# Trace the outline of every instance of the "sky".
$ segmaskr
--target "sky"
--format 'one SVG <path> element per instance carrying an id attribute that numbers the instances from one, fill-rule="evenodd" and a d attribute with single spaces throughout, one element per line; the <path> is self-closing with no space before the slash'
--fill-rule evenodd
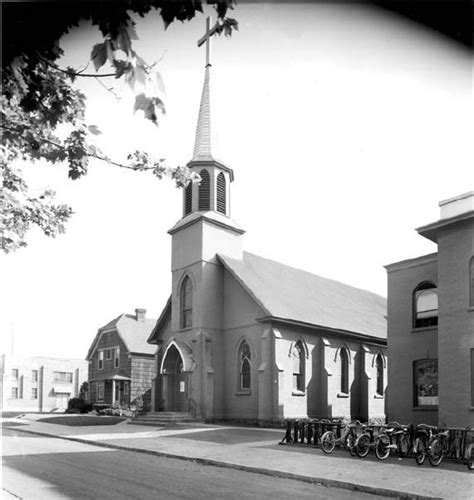
<path id="1" fill-rule="evenodd" d="M 231 187 L 231 216 L 245 231 L 244 250 L 386 296 L 386 264 L 436 251 L 435 245 L 417 234 L 415 228 L 439 219 L 439 201 L 472 190 L 472 62 L 457 45 L 400 17 L 359 5 L 319 3 L 315 4 L 239 4 L 232 14 L 239 22 L 239 30 L 231 38 L 219 37 L 213 40 L 211 90 L 221 159 L 234 170 L 235 180 Z M 0 312 L 1 352 L 84 359 L 98 329 L 122 313 L 133 313 L 136 307 L 147 308 L 147 317 L 158 318 L 170 293 L 171 238 L 166 232 L 182 217 L 182 192 L 169 180 L 157 180 L 150 174 L 127 171 L 93 160 L 87 176 L 77 181 L 68 181 L 66 166 L 24 165 L 24 171 L 33 189 L 55 189 L 59 201 L 69 203 L 75 211 L 65 234 L 51 240 L 33 231 L 27 248 L 0 257 Z M 158 128 L 133 113 L 133 95 L 119 82 L 109 81 L 120 100 L 94 79 L 83 79 L 76 84 L 87 96 L 87 120 L 100 128 L 97 144 L 113 159 L 120 161 L 137 148 L 167 159 L 170 165 L 183 165 L 191 159 L 204 72 L 205 50 L 196 46 L 205 29 L 205 14 L 187 23 L 173 23 L 165 32 L 161 18 L 155 13 L 137 21 L 136 51 L 150 64 L 156 60 L 166 86 L 166 112 Z M 84 23 L 61 40 L 65 53 L 60 66 L 85 67 L 93 45 L 103 40 L 98 30 Z"/>

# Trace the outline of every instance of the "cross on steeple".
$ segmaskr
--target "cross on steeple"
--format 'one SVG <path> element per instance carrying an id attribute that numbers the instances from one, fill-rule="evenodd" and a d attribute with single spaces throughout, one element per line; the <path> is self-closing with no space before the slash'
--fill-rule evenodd
<path id="1" fill-rule="evenodd" d="M 211 66 L 211 38 L 217 31 L 217 24 L 211 28 L 211 18 L 209 15 L 206 19 L 206 33 L 199 39 L 197 43 L 198 47 L 199 47 L 206 43 L 206 67 Z"/>

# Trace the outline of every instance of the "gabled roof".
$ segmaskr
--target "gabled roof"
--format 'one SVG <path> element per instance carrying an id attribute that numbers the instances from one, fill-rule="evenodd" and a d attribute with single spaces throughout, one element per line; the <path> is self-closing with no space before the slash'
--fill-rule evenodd
<path id="1" fill-rule="evenodd" d="M 88 352 L 86 359 L 90 358 L 101 336 L 102 332 L 106 331 L 115 330 L 122 340 L 130 353 L 143 354 L 154 354 L 156 350 L 156 346 L 148 344 L 147 340 L 151 333 L 157 321 L 156 319 L 146 318 L 142 321 L 138 321 L 135 315 L 122 314 L 100 328 Z"/>
<path id="2" fill-rule="evenodd" d="M 158 334 L 164 327 L 170 315 L 171 315 L 172 298 L 171 295 L 168 299 L 166 304 L 160 316 L 150 334 L 148 339 L 148 343 L 156 343 L 156 338 Z"/>
<path id="3" fill-rule="evenodd" d="M 387 327 L 386 318 L 387 310 L 385 298 L 371 292 L 357 288 L 245 252 L 241 261 L 221 255 L 217 255 L 226 268 L 253 298 L 268 317 L 361 334 L 384 339 L 387 338 Z"/>

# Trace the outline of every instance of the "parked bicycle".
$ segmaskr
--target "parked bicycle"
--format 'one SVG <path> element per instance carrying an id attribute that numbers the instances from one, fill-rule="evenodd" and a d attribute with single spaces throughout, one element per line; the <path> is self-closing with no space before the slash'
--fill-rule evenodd
<path id="1" fill-rule="evenodd" d="M 365 458 L 369 454 L 370 450 L 374 447 L 375 443 L 376 431 L 376 426 L 363 425 L 362 433 L 357 437 L 354 448 L 356 453 L 359 458 Z"/>
<path id="2" fill-rule="evenodd" d="M 375 439 L 374 447 L 376 457 L 380 460 L 384 460 L 388 458 L 391 451 L 397 452 L 400 457 L 405 457 L 409 454 L 411 447 L 411 439 L 408 426 L 403 426 L 397 422 L 389 423 L 385 429 L 384 427 Z"/>
<path id="3" fill-rule="evenodd" d="M 337 436 L 333 430 L 329 430 L 324 433 L 321 438 L 321 447 L 324 453 L 328 454 L 332 453 L 336 445 L 342 446 L 349 451 L 353 457 L 355 454 L 355 443 L 357 436 L 357 428 L 362 426 L 361 421 L 353 421 L 342 428 L 340 436 Z"/>
<path id="4" fill-rule="evenodd" d="M 421 465 L 424 463 L 428 453 L 428 449 L 430 441 L 432 440 L 437 430 L 436 427 L 425 424 L 419 424 L 416 429 L 414 445 L 412 451 L 414 457 L 417 464 Z"/>
<path id="5" fill-rule="evenodd" d="M 463 429 L 447 429 L 438 433 L 430 440 L 428 448 L 428 457 L 429 461 L 432 466 L 437 466 L 442 462 L 445 457 L 451 459 L 458 461 L 462 459 L 466 460 L 468 468 L 472 469 L 472 457 L 471 453 L 472 445 L 467 443 L 468 434 L 473 429 L 469 428 Z"/>

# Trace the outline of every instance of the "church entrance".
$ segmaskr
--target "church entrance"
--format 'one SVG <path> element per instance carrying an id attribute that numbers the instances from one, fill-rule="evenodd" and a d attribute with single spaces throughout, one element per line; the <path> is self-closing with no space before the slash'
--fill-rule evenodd
<path id="1" fill-rule="evenodd" d="M 183 367 L 183 361 L 181 355 L 176 347 L 173 344 L 168 350 L 163 365 L 162 373 L 163 383 L 163 394 L 164 410 L 169 411 L 184 412 L 189 411 L 188 390 L 189 380 L 188 373 L 184 372 Z"/>

